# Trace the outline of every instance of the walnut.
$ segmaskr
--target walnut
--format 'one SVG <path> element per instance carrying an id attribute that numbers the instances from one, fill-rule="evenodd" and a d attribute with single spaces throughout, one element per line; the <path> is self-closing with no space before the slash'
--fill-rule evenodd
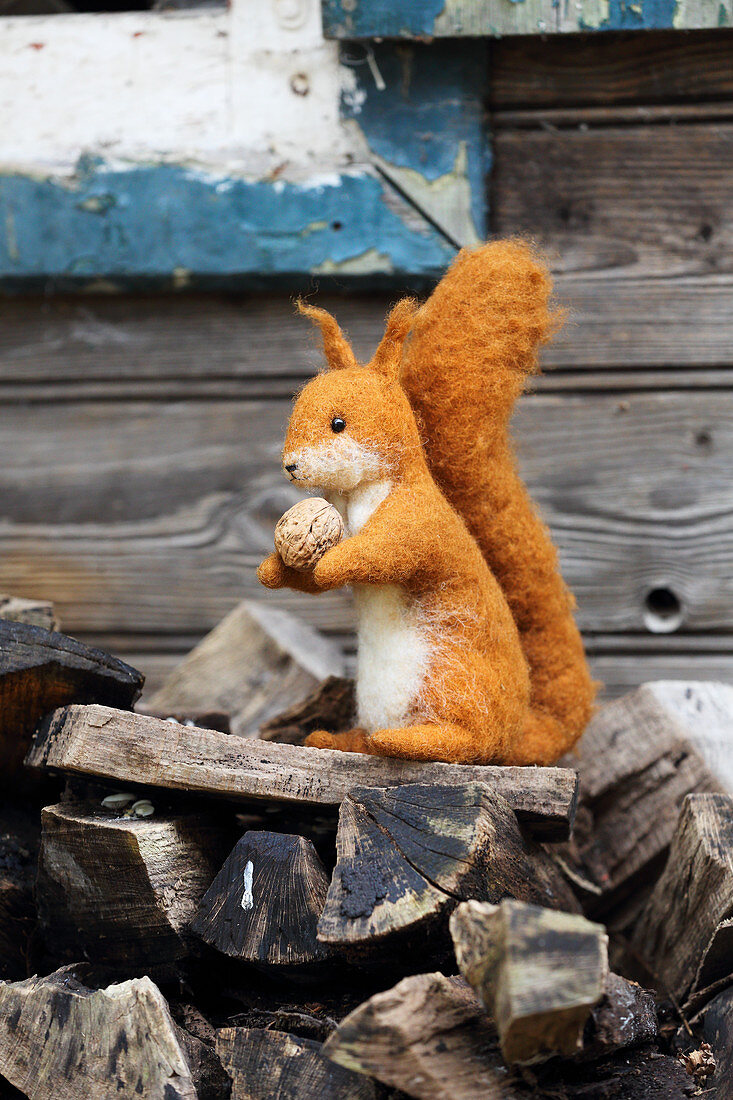
<path id="1" fill-rule="evenodd" d="M 341 515 L 329 502 L 321 498 L 309 498 L 296 504 L 283 515 L 276 526 L 274 538 L 275 547 L 286 566 L 303 571 L 313 568 L 326 551 L 341 541 L 344 533 L 344 525 Z"/>

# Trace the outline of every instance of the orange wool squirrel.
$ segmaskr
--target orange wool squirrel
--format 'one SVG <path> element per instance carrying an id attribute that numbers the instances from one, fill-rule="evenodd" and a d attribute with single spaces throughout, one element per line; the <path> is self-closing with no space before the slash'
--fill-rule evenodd
<path id="1" fill-rule="evenodd" d="M 317 593 L 352 584 L 358 613 L 357 729 L 337 734 L 315 732 L 306 744 L 420 760 L 510 764 L 551 764 L 578 740 L 591 713 L 595 691 L 552 543 L 517 473 L 508 432 L 508 417 L 553 327 L 549 275 L 523 242 L 503 241 L 460 254 L 423 307 L 406 298 L 388 316 L 385 334 L 370 364 L 360 367 L 332 315 L 301 303 L 299 309 L 321 326 L 329 370 L 308 382 L 295 402 L 284 448 L 283 468 L 296 485 L 320 491 L 342 513 L 348 537 L 332 548 L 307 573 L 290 569 L 275 552 L 261 564 L 258 575 L 264 586 Z"/>

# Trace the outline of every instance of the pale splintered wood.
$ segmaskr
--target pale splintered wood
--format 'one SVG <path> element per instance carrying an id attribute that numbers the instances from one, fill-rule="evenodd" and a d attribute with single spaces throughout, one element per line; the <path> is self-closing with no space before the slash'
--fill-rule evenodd
<path id="1" fill-rule="evenodd" d="M 691 795 L 685 802 L 670 850 L 666 866 L 634 930 L 631 946 L 647 964 L 661 986 L 681 1001 L 690 988 L 702 959 L 721 923 L 733 917 L 733 797 L 719 794 Z"/>
<path id="2" fill-rule="evenodd" d="M 260 799 L 315 805 L 339 805 L 354 787 L 384 787 L 412 783 L 429 783 L 456 786 L 471 782 L 483 783 L 502 796 L 536 836 L 551 839 L 566 836 L 574 816 L 578 785 L 574 771 L 556 768 L 519 768 L 417 763 L 240 738 L 100 706 L 73 706 L 60 709 L 39 729 L 27 759 L 29 765 L 129 783 L 221 796 L 236 800 Z"/>
<path id="3" fill-rule="evenodd" d="M 244 601 L 226 616 L 183 660 L 148 702 L 146 708 L 162 716 L 197 717 L 221 713 L 226 715 L 231 733 L 240 736 L 257 736 L 261 725 L 314 690 L 328 676 L 343 674 L 343 660 L 340 650 L 304 621 L 263 601 L 257 603 Z"/>
<path id="4" fill-rule="evenodd" d="M 311 842 L 302 836 L 249 830 L 237 843 L 203 898 L 190 928 L 207 943 L 231 958 L 251 963 L 282 967 L 298 966 L 324 958 L 329 952 L 317 939 L 317 925 L 328 890 L 329 877 Z"/>
<path id="5" fill-rule="evenodd" d="M 506 899 L 496 906 L 470 900 L 460 905 L 451 918 L 451 931 L 460 970 L 478 994 L 497 1026 L 503 1056 L 508 1063 L 529 1063 L 560 1055 L 574 1055 L 582 1049 L 583 1031 L 593 1008 L 602 999 L 608 976 L 608 938 L 604 928 L 576 914 L 563 913 Z"/>
<path id="6" fill-rule="evenodd" d="M 319 940 L 346 949 L 383 951 L 391 944 L 397 956 L 406 933 L 412 938 L 436 934 L 436 948 L 447 929 L 447 918 L 459 899 L 476 898 L 495 902 L 508 895 L 577 912 L 579 905 L 561 874 L 541 848 L 523 839 L 514 812 L 500 795 L 481 784 L 470 783 L 458 788 L 420 784 L 383 790 L 356 789 L 342 802 L 337 837 L 337 861 L 318 927 Z"/>
<path id="7" fill-rule="evenodd" d="M 147 976 L 93 991 L 78 983 L 68 968 L 44 978 L 36 977 L 12 984 L 0 984 L 0 1074 L 32 1100 L 117 1100 L 121 1097 L 143 1096 L 168 1100 L 199 1100 L 193 1077 L 163 995 Z"/>
<path id="8" fill-rule="evenodd" d="M 91 960 L 111 974 L 125 975 L 148 973 L 160 978 L 173 978 L 195 944 L 188 932 L 189 924 L 231 841 L 227 830 L 201 814 L 152 816 L 144 819 L 127 818 L 100 806 L 64 804 L 44 808 L 42 815 L 42 837 L 36 893 L 44 944 L 57 961 Z"/>
<path id="9" fill-rule="evenodd" d="M 574 855 L 583 874 L 597 885 L 601 894 L 587 899 L 591 911 L 601 915 L 629 897 L 638 909 L 654 879 L 670 845 L 684 797 L 691 792 L 733 791 L 733 688 L 726 684 L 676 681 L 660 681 L 644 684 L 635 691 L 601 708 L 589 724 L 575 756 L 566 758 L 578 767 L 581 787 L 581 810 L 574 840 Z"/>
<path id="10" fill-rule="evenodd" d="M 348 1015 L 324 1044 L 323 1053 L 340 1065 L 359 1073 L 372 1075 L 385 1084 L 422 1100 L 513 1100 L 523 1094 L 507 1080 L 501 1062 L 495 1031 L 473 991 L 463 979 L 432 972 L 406 978 L 391 989 L 373 996 Z"/>
<path id="11" fill-rule="evenodd" d="M 317 1100 L 376 1100 L 375 1083 L 367 1077 L 344 1068 L 331 1061 L 321 1053 L 321 1043 L 283 1032 L 245 1028 L 223 1028 L 217 1032 L 216 1052 L 232 1081 L 231 1100 Z"/>
<path id="12" fill-rule="evenodd" d="M 47 601 L 34 600 L 8 595 L 0 595 L 0 619 L 25 623 L 51 631 L 58 630 L 59 624 L 55 614 L 53 604 Z"/>

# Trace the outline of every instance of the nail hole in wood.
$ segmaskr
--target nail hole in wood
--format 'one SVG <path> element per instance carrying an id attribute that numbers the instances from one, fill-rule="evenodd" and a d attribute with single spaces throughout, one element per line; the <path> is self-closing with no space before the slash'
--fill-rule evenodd
<path id="1" fill-rule="evenodd" d="M 650 589 L 645 598 L 644 605 L 644 622 L 649 631 L 655 633 L 668 633 L 673 632 L 679 628 L 683 620 L 683 609 L 681 601 L 677 595 L 669 586 L 659 586 Z"/>

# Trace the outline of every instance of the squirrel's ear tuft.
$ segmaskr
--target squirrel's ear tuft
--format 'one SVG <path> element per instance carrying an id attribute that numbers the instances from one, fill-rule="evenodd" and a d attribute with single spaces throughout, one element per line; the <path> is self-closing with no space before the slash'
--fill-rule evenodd
<path id="1" fill-rule="evenodd" d="M 417 300 L 410 298 L 404 298 L 393 307 L 387 319 L 384 335 L 369 366 L 390 379 L 398 379 L 403 346 L 411 327 L 418 305 Z"/>
<path id="2" fill-rule="evenodd" d="M 315 324 L 319 325 L 322 333 L 324 349 L 329 368 L 334 369 L 342 369 L 357 366 L 352 349 L 334 317 L 324 309 L 307 304 L 301 299 L 297 299 L 296 306 L 300 313 L 310 318 Z"/>

